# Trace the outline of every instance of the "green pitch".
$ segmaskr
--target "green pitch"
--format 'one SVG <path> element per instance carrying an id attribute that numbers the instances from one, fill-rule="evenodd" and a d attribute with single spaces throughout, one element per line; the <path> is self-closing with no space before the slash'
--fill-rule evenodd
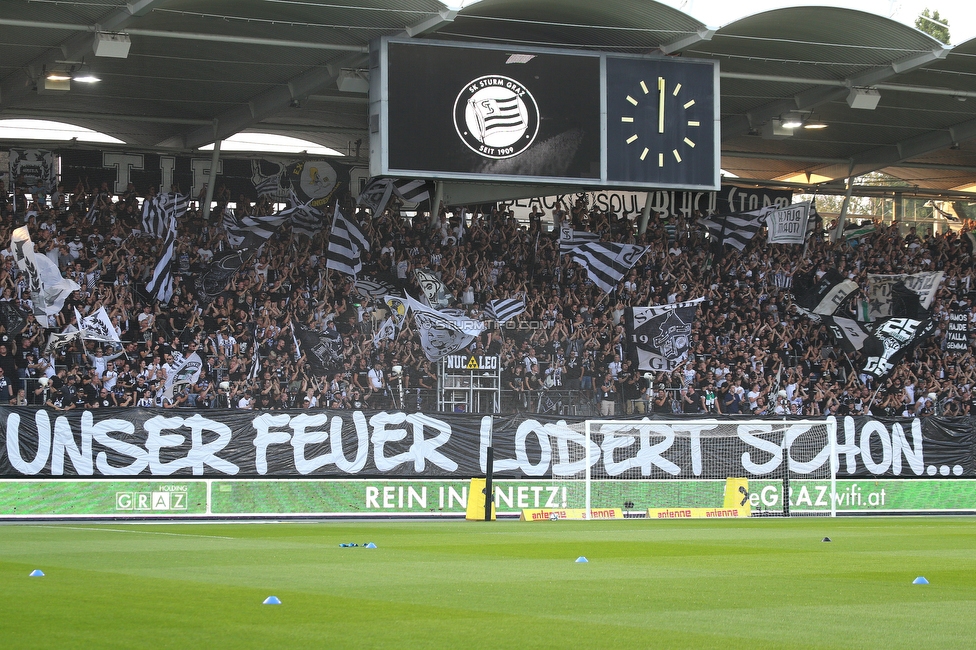
<path id="1" fill-rule="evenodd" d="M 0 524 L 0 646 L 8 648 L 292 648 L 641 648 L 930 648 L 973 647 L 976 628 L 976 518 L 852 518 L 719 521 L 513 522 L 412 521 L 232 524 Z M 339 548 L 349 543 L 375 542 L 377 549 Z M 282 606 L 261 605 L 270 594 L 280 597 Z M 916 576 L 926 576 L 930 585 L 912 585 Z M 34 568 L 44 570 L 45 577 L 27 577 Z"/>

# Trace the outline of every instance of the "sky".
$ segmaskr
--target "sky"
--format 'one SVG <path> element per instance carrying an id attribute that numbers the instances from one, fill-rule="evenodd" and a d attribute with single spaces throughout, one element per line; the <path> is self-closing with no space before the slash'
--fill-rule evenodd
<path id="1" fill-rule="evenodd" d="M 791 2 L 780 0 L 750 0 L 746 3 L 726 0 L 659 0 L 664 4 L 677 8 L 711 27 L 721 27 L 745 16 L 790 6 L 835 6 L 855 9 L 887 17 L 913 27 L 915 19 L 926 8 L 939 12 L 940 18 L 948 19 L 951 44 L 958 44 L 976 37 L 976 2 L 969 0 L 815 0 Z"/>

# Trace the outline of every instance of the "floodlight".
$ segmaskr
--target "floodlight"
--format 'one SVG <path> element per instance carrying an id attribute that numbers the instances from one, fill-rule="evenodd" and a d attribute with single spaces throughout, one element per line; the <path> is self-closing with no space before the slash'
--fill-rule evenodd
<path id="1" fill-rule="evenodd" d="M 846 101 L 850 107 L 855 109 L 874 110 L 877 106 L 880 100 L 880 94 L 878 90 L 872 88 L 862 87 L 855 87 L 851 89 Z"/>

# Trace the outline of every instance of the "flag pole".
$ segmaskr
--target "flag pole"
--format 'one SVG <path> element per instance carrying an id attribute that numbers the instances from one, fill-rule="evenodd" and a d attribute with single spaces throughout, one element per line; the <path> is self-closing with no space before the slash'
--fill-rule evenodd
<path id="1" fill-rule="evenodd" d="M 875 391 L 866 409 L 869 413 L 871 408 L 872 407 L 877 395 L 882 387 L 887 383 L 887 378 L 884 383 L 882 382 Z"/>

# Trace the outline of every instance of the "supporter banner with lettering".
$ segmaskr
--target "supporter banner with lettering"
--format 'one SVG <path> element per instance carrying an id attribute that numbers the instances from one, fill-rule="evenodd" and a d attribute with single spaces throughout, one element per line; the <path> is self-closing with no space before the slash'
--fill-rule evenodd
<path id="1" fill-rule="evenodd" d="M 56 167 L 54 163 L 54 156 L 51 151 L 38 149 L 23 149 L 11 148 L 9 152 L 9 166 L 10 178 L 15 181 L 20 178 L 31 192 L 38 190 L 42 192 L 49 192 L 54 188 L 56 181 Z"/>
<path id="2" fill-rule="evenodd" d="M 484 474 L 489 443 L 494 449 L 494 471 L 501 479 L 579 477 L 585 470 L 583 421 L 548 418 L 437 415 L 354 411 L 281 411 L 118 409 L 67 412 L 0 406 L 0 477 L 292 477 L 397 477 L 464 478 Z M 830 446 L 826 436 L 796 422 L 784 433 L 771 433 L 771 427 L 727 419 L 672 421 L 639 420 L 605 431 L 592 442 L 593 475 L 627 478 L 766 477 L 781 475 L 785 463 L 794 478 L 820 478 L 829 472 Z M 837 422 L 838 478 L 896 477 L 901 478 L 974 477 L 974 431 L 972 418 L 879 419 L 846 417 Z"/>
<path id="3" fill-rule="evenodd" d="M 134 184 L 138 193 L 143 196 L 151 186 L 166 191 L 175 184 L 180 192 L 195 199 L 204 189 L 210 174 L 211 155 L 203 155 L 198 157 L 128 152 L 66 150 L 58 153 L 62 161 L 61 176 L 65 188 L 70 191 L 80 182 L 93 190 L 106 181 L 116 194 L 124 193 L 129 182 Z M 231 201 L 237 201 L 241 195 L 251 202 L 259 196 L 270 196 L 274 201 L 285 202 L 293 189 L 301 201 L 318 206 L 330 200 L 336 191 L 343 192 L 349 187 L 353 167 L 330 160 L 302 160 L 234 158 L 221 156 L 218 162 L 217 187 L 226 187 Z"/>
<path id="4" fill-rule="evenodd" d="M 944 271 L 934 271 L 911 274 L 892 274 L 886 275 L 868 274 L 869 317 L 872 321 L 890 316 L 901 316 L 906 314 L 895 313 L 892 309 L 895 286 L 900 282 L 904 282 L 905 288 L 918 295 L 921 308 L 928 309 L 932 306 L 938 289 L 944 276 Z"/>
<path id="5" fill-rule="evenodd" d="M 945 337 L 945 350 L 964 354 L 971 348 L 969 342 L 970 338 L 969 313 L 967 310 L 956 310 L 950 312 L 948 318 L 947 331 Z"/>
<path id="6" fill-rule="evenodd" d="M 768 226 L 767 237 L 769 243 L 798 244 L 803 244 L 807 233 L 811 202 L 806 201 L 772 211 L 766 216 Z"/>
<path id="7" fill-rule="evenodd" d="M 616 213 L 634 219 L 640 215 L 647 201 L 651 201 L 651 210 L 670 218 L 681 216 L 688 218 L 696 211 L 702 214 L 723 214 L 755 210 L 770 206 L 783 207 L 791 205 L 793 197 L 792 191 L 760 188 L 743 188 L 731 185 L 722 185 L 720 192 L 663 190 L 654 192 L 616 191 L 586 192 L 587 205 L 598 210 Z M 562 203 L 571 208 L 575 203 L 578 194 L 569 194 L 502 202 L 498 207 L 512 210 L 517 218 L 528 219 L 533 206 L 545 211 L 550 215 L 552 210 L 562 209 Z"/>

